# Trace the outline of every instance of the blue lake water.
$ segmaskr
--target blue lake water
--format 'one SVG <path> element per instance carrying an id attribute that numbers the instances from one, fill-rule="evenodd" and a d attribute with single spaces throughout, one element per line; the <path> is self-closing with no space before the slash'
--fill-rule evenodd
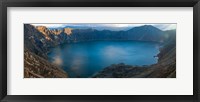
<path id="1" fill-rule="evenodd" d="M 49 54 L 48 52 L 49 61 L 56 64 L 61 66 L 70 76 L 71 77 L 81 77 L 85 78 L 86 77 L 90 77 L 99 71 L 106 67 L 112 65 L 110 64 L 115 64 L 122 63 L 130 65 L 138 65 L 140 66 L 145 65 L 149 65 L 157 63 L 157 58 L 155 57 L 159 52 L 159 44 L 157 43 L 152 42 L 132 41 L 87 41 L 89 42 L 68 43 L 60 45 L 54 48 L 51 48 Z"/>

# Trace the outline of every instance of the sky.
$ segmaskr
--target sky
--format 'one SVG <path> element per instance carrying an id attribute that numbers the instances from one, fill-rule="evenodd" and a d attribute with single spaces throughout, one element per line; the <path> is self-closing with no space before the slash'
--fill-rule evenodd
<path id="1" fill-rule="evenodd" d="M 155 27 L 159 28 L 161 30 L 166 31 L 164 30 L 169 30 L 176 29 L 176 24 L 160 24 L 162 23 L 156 24 L 101 24 L 89 23 L 91 24 L 87 23 L 83 24 L 84 23 L 80 24 L 76 23 L 77 24 L 33 24 L 31 25 L 38 26 L 46 26 L 48 28 L 61 28 L 68 27 L 83 28 L 94 28 L 98 30 L 112 30 L 116 31 L 123 30 L 127 30 L 131 28 L 145 25 L 153 25 Z"/>

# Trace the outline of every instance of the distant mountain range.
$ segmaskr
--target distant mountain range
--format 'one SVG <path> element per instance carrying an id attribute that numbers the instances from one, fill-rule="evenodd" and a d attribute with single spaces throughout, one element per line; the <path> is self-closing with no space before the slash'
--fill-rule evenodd
<path id="1" fill-rule="evenodd" d="M 47 28 L 52 30 L 57 29 L 62 29 L 66 28 L 79 29 L 95 29 L 100 31 L 104 30 L 117 31 L 125 31 L 130 29 L 134 27 L 118 27 L 104 26 L 93 26 L 95 27 L 87 26 L 88 25 L 84 26 L 83 25 L 77 26 L 79 25 L 73 26 L 68 26 L 70 25 L 61 27 L 53 28 L 49 27 Z"/>

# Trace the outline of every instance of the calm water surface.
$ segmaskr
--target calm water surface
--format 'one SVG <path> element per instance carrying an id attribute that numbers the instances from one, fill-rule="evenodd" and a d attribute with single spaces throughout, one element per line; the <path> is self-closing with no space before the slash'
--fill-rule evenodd
<path id="1" fill-rule="evenodd" d="M 157 58 L 155 57 L 159 52 L 158 47 L 159 49 L 159 44 L 151 42 L 130 41 L 91 41 L 87 42 L 83 42 L 75 43 L 68 44 L 68 43 L 61 45 L 58 46 L 54 48 L 51 48 L 49 55 L 48 53 L 49 61 L 51 62 L 61 66 L 70 76 L 71 77 L 90 77 L 99 71 L 106 67 L 111 65 L 112 64 L 124 63 L 130 65 L 148 65 L 152 64 L 157 63 Z"/>

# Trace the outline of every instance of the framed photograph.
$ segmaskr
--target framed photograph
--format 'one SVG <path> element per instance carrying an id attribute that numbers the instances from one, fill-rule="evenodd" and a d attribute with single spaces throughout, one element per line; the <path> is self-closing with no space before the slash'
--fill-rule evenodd
<path id="1" fill-rule="evenodd" d="M 164 0 L 160 1 L 156 0 L 88 0 L 27 0 L 3 0 L 1 3 L 1 24 L 0 28 L 1 34 L 0 39 L 1 43 L 0 48 L 1 57 L 0 62 L 1 67 L 0 74 L 0 96 L 2 102 L 37 102 L 52 101 L 58 102 L 67 101 L 71 102 L 94 101 L 103 101 L 107 102 L 114 101 L 126 102 L 130 101 L 141 102 L 199 102 L 199 66 L 198 62 L 199 58 L 199 52 L 200 6 L 199 0 Z"/>

